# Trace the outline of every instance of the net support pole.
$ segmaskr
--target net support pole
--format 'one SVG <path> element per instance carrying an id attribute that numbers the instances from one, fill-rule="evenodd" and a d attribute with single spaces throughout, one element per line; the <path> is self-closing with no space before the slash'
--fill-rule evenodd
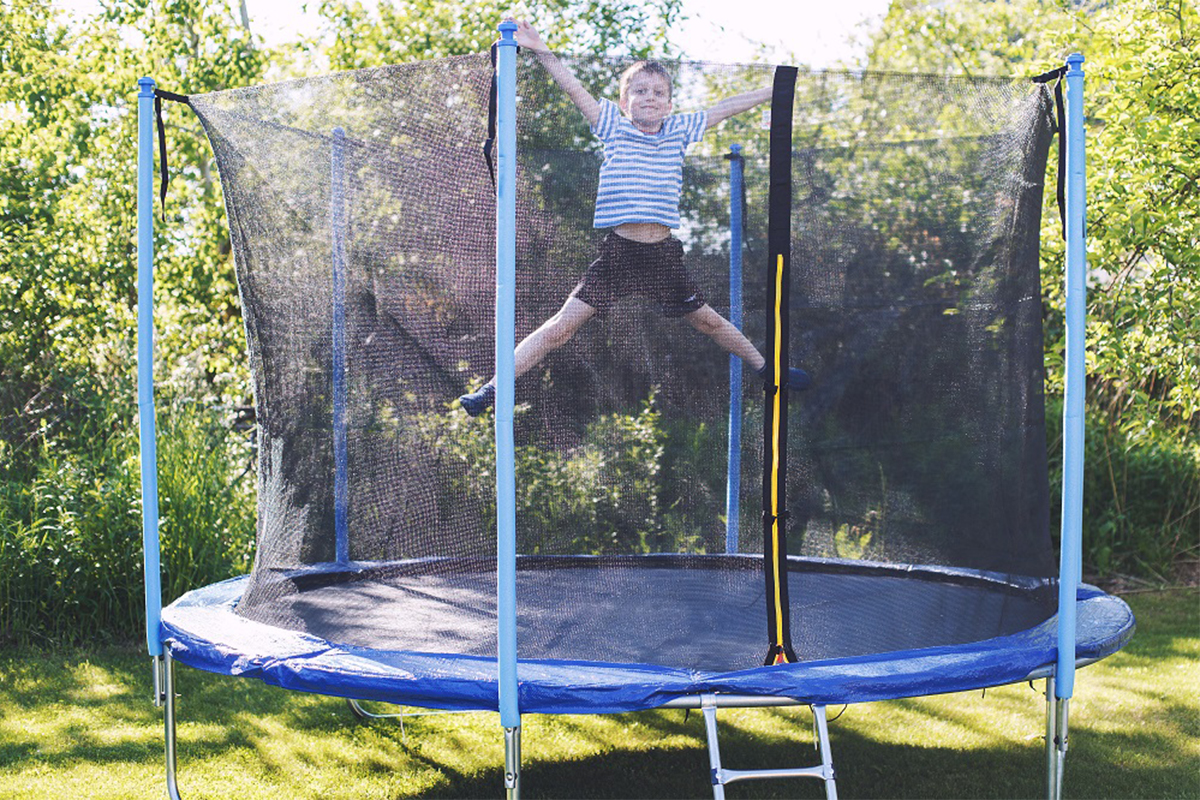
<path id="1" fill-rule="evenodd" d="M 729 398 L 726 522 L 726 553 L 738 553 L 739 547 L 742 405 L 742 360 L 731 354 L 729 370 Z M 729 320 L 738 330 L 742 329 L 743 302 L 742 295 L 742 261 L 744 161 L 739 144 L 733 144 L 727 157 L 730 162 L 730 299 Z"/>
<path id="2" fill-rule="evenodd" d="M 338 563 L 345 565 L 349 560 L 348 523 L 348 489 L 347 410 L 345 320 L 346 268 L 346 209 L 344 183 L 345 130 L 338 126 L 332 130 L 331 163 L 331 233 L 332 287 L 332 378 L 333 408 L 332 431 L 334 462 L 334 502 L 335 558 Z"/>
<path id="3" fill-rule="evenodd" d="M 509 798 L 519 798 L 519 734 L 520 720 L 517 673 L 515 479 L 513 425 L 514 393 L 516 218 L 516 23 L 506 19 L 499 27 L 501 35 L 497 55 L 497 175 L 495 356 L 496 372 L 495 435 L 496 439 L 498 602 L 498 700 L 501 723 L 506 730 L 506 790 Z"/>
<path id="4" fill-rule="evenodd" d="M 155 660 L 155 684 L 158 685 L 163 651 L 160 635 L 161 603 L 161 582 L 153 362 L 154 344 L 153 309 L 153 148 L 155 81 L 147 76 L 138 80 L 138 175 L 137 216 L 138 314 L 137 349 L 137 393 L 139 428 L 144 576 L 145 580 L 146 638 L 149 653 Z"/>
<path id="5" fill-rule="evenodd" d="M 1075 677 L 1076 599 L 1082 568 L 1081 550 L 1083 490 L 1086 312 L 1086 241 L 1085 151 L 1083 103 L 1084 74 L 1082 54 L 1072 54 L 1067 58 L 1065 135 L 1067 139 L 1066 170 L 1066 331 L 1062 508 L 1058 622 L 1057 630 L 1058 650 L 1054 684 L 1056 703 L 1056 735 L 1053 744 L 1057 755 L 1051 797 L 1061 796 L 1064 759 L 1067 751 L 1067 727 L 1069 704 Z"/>

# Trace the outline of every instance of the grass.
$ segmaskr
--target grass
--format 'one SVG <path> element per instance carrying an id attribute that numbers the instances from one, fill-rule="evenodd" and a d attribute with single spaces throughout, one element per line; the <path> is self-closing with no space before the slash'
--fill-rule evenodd
<path id="1" fill-rule="evenodd" d="M 437 715 L 408 721 L 405 735 L 394 721 L 357 722 L 341 700 L 291 693 L 253 681 L 214 676 L 180 667 L 180 785 L 187 798 L 395 798 L 408 797 L 463 798 L 501 795 L 502 738 L 495 715 Z M 0 650 L 0 797 L 160 798 L 163 791 L 161 713 L 150 704 L 149 659 L 132 649 L 20 649 Z M 1125 651 L 1080 672 L 1074 699 L 1066 797 L 1198 798 L 1200 790 L 1200 593 L 1188 589 L 1129 596 L 1140 630 Z M 976 693 L 851 706 L 830 727 L 840 794 L 845 797 L 946 798 L 1044 797 L 1043 700 L 1024 684 Z M 673 710 L 604 717 L 529 717 L 525 718 L 523 792 L 528 797 L 710 797 L 701 717 Z M 807 709 L 721 711 L 722 755 L 726 767 L 802 766 L 816 761 Z M 729 797 L 823 797 L 817 780 L 740 783 L 728 789 Z"/>

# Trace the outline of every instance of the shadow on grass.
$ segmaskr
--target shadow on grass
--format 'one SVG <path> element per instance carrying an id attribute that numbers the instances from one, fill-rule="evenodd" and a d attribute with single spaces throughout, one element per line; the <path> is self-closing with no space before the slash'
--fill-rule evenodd
<path id="1" fill-rule="evenodd" d="M 407 737 L 395 721 L 356 721 L 343 702 L 180 668 L 180 778 L 184 788 L 203 768 L 243 772 L 291 796 L 314 796 L 303 775 L 313 771 L 388 788 L 393 797 L 463 798 L 501 795 L 503 748 L 497 717 L 489 714 L 424 717 L 407 721 Z M 925 698 L 854 707 L 830 726 L 840 794 L 846 797 L 1044 797 L 1041 694 L 1009 689 L 979 697 Z M 1156 606 L 1171 623 L 1147 625 L 1126 651 L 1084 673 L 1093 684 L 1074 712 L 1066 791 L 1071 796 L 1190 798 L 1200 796 L 1196 743 L 1200 738 L 1200 708 L 1194 692 L 1197 650 L 1195 592 Z M 149 658 L 129 650 L 0 651 L 0 772 L 63 768 L 84 762 L 102 767 L 135 764 L 158 770 L 162 762 L 162 712 L 151 705 Z M 701 714 L 661 711 L 603 717 L 529 717 L 525 720 L 523 790 L 529 798 L 704 797 L 711 792 Z M 721 711 L 721 754 L 725 767 L 737 769 L 808 766 L 817 762 L 807 711 Z M 738 783 L 728 789 L 730 798 L 823 797 L 821 782 L 807 779 Z M 397 789 L 396 776 L 415 776 L 410 788 Z"/>

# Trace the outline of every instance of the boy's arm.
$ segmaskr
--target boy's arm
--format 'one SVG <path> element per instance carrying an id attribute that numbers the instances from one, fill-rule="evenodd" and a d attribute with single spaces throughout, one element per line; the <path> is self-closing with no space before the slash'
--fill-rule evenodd
<path id="1" fill-rule="evenodd" d="M 748 92 L 730 97 L 720 101 L 707 110 L 707 127 L 711 128 L 728 118 L 748 110 L 771 99 L 772 89 L 768 88 Z"/>
<path id="2" fill-rule="evenodd" d="M 570 98 L 592 127 L 599 121 L 600 106 L 578 79 L 547 47 L 536 30 L 528 22 L 519 21 L 515 38 L 519 45 L 536 53 L 540 61 L 550 74 Z"/>

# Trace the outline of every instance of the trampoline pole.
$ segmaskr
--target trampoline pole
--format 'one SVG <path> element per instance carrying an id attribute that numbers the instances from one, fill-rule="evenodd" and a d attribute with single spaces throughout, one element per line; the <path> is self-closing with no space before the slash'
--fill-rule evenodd
<path id="1" fill-rule="evenodd" d="M 725 793 L 722 776 L 722 768 L 719 751 L 719 744 L 716 715 L 717 705 L 716 695 L 706 694 L 701 697 L 701 706 L 704 721 L 710 761 L 710 778 L 713 790 L 714 800 L 725 800 Z"/>
<path id="2" fill-rule="evenodd" d="M 1075 605 L 1082 565 L 1082 516 L 1084 512 L 1084 397 L 1086 377 L 1084 351 L 1086 341 L 1087 257 L 1085 240 L 1086 208 L 1084 171 L 1084 56 L 1074 53 L 1067 57 L 1067 117 L 1064 134 L 1067 138 L 1067 280 L 1067 333 L 1066 378 L 1063 389 L 1062 543 L 1058 573 L 1058 659 L 1055 671 L 1055 696 L 1058 702 L 1056 788 L 1061 795 L 1063 762 L 1067 752 L 1067 700 L 1075 691 Z"/>
<path id="3" fill-rule="evenodd" d="M 165 750 L 167 793 L 170 800 L 179 800 L 180 796 L 177 784 L 176 731 L 176 697 L 174 685 L 174 671 L 173 660 L 168 651 L 163 657 L 163 688 L 162 701 L 165 707 L 164 720 Z"/>
<path id="4" fill-rule="evenodd" d="M 340 565 L 349 562 L 348 529 L 348 489 L 347 410 L 345 320 L 346 266 L 344 172 L 345 130 L 339 126 L 332 130 L 331 165 L 331 241 L 333 306 L 332 311 L 332 361 L 334 490 L 335 559 Z"/>
<path id="5" fill-rule="evenodd" d="M 521 727 L 505 728 L 505 784 L 507 800 L 519 800 L 520 794 L 521 732 Z"/>
<path id="6" fill-rule="evenodd" d="M 739 549 L 740 482 L 741 466 L 740 460 L 742 416 L 742 360 L 731 354 L 730 359 L 726 523 L 726 553 L 737 553 Z M 743 304 L 742 293 L 742 261 L 744 160 L 741 154 L 741 145 L 733 144 L 727 157 L 730 162 L 730 297 L 729 320 L 738 330 L 742 329 Z"/>
<path id="7" fill-rule="evenodd" d="M 155 81 L 147 76 L 138 80 L 138 184 L 137 207 L 138 325 L 137 334 L 137 396 L 139 424 L 145 607 L 146 613 L 146 638 L 149 655 L 158 659 L 164 653 L 160 638 L 161 584 L 155 414 L 153 375 L 154 332 L 153 321 L 153 148 Z"/>
<path id="8" fill-rule="evenodd" d="M 1058 796 L 1057 783 L 1057 745 L 1056 722 L 1056 708 L 1054 682 L 1054 678 L 1051 676 L 1046 678 L 1045 694 L 1046 700 L 1046 776 L 1048 790 L 1047 795 L 1052 800 Z"/>
<path id="9" fill-rule="evenodd" d="M 515 368 L 514 361 L 515 336 L 516 208 L 516 23 L 506 19 L 499 26 L 501 36 L 497 50 L 497 169 L 495 356 L 496 391 L 495 420 L 497 515 L 497 615 L 498 707 L 501 723 L 505 730 L 506 756 L 505 783 L 508 798 L 514 800 L 519 797 L 520 717 L 518 698 L 516 606 L 516 571 L 515 453 L 513 429 Z"/>
<path id="10" fill-rule="evenodd" d="M 1054 767 L 1055 771 L 1054 792 L 1050 800 L 1061 800 L 1063 793 L 1065 762 L 1068 746 L 1068 730 L 1069 698 L 1056 698 L 1056 704 L 1057 718 L 1055 723 L 1056 729 L 1055 752 L 1056 758 Z"/>
<path id="11" fill-rule="evenodd" d="M 1086 221 L 1084 116 L 1083 111 L 1084 56 L 1072 53 L 1067 59 L 1065 136 L 1067 140 L 1066 151 L 1066 331 L 1062 508 L 1058 622 L 1058 650 L 1055 677 L 1055 697 L 1057 702 L 1055 779 L 1051 797 L 1060 797 L 1067 744 L 1068 699 L 1072 696 L 1075 673 L 1076 612 L 1077 590 L 1082 568 L 1081 546 L 1083 490 L 1086 312 L 1086 256 L 1085 227 Z"/>

